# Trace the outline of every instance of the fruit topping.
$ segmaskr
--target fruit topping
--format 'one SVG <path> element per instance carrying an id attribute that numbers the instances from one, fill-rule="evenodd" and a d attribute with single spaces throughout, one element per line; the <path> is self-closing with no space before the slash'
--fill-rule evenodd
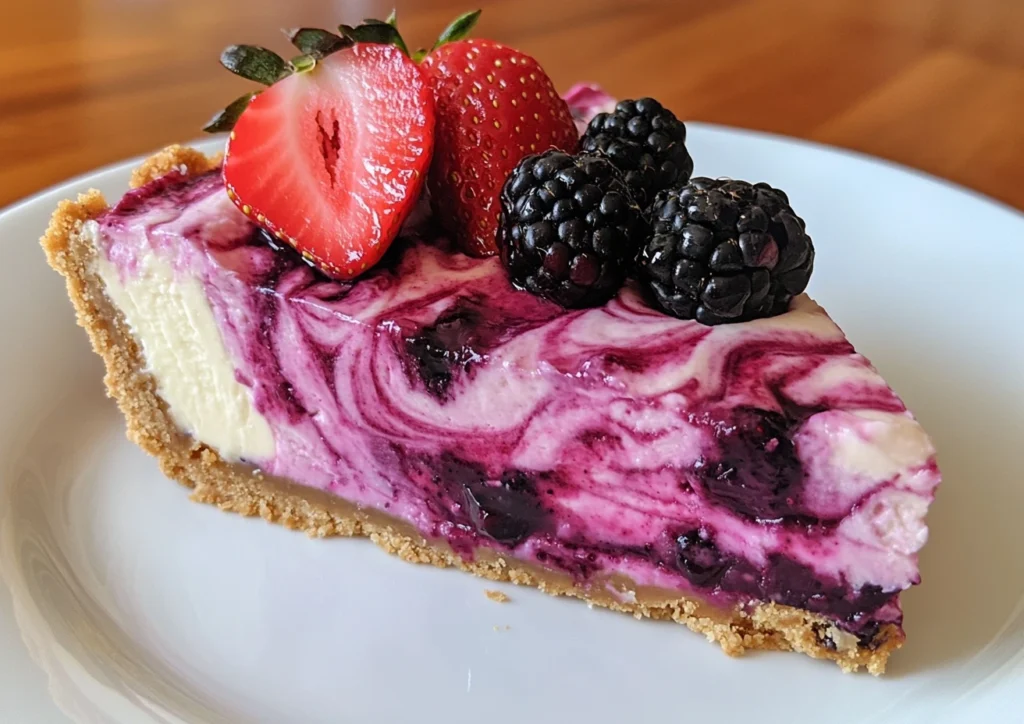
<path id="1" fill-rule="evenodd" d="M 498 234 L 498 243 L 503 261 L 515 285 L 567 307 L 596 306 L 610 299 L 623 284 L 630 264 L 645 237 L 645 226 L 640 209 L 633 199 L 620 173 L 606 157 L 593 154 L 572 155 L 553 150 L 523 159 L 508 178 L 501 191 L 501 217 Z"/>
<path id="2" fill-rule="evenodd" d="M 464 40 L 443 44 L 426 56 L 422 66 L 433 90 L 437 112 L 436 145 L 428 184 L 437 216 L 465 253 L 481 256 L 497 253 L 496 236 L 499 213 L 499 193 L 506 178 L 524 156 L 553 148 L 574 153 L 579 136 L 567 106 L 535 59 L 520 52 L 489 40 Z"/>
<path id="3" fill-rule="evenodd" d="M 457 17 L 429 50 L 411 51 L 398 30 L 395 16 L 339 28 L 341 35 L 306 27 L 288 36 L 302 54 L 289 61 L 261 47 L 231 46 L 220 59 L 230 71 L 270 87 L 241 97 L 214 118 L 205 130 L 232 130 L 222 170 L 230 199 L 270 235 L 291 245 L 327 275 L 348 281 L 378 263 L 416 206 L 425 182 L 437 219 L 462 251 L 479 257 L 499 253 L 514 285 L 569 308 L 596 306 L 612 298 L 634 272 L 663 311 L 709 325 L 779 315 L 806 287 L 813 267 L 814 247 L 784 193 L 764 184 L 690 177 L 694 164 L 686 148 L 686 127 L 654 98 L 621 101 L 611 108 L 610 98 L 596 87 L 577 86 L 572 91 L 594 114 L 582 137 L 566 102 L 534 58 L 490 40 L 465 39 L 480 15 L 480 10 Z"/>
<path id="4" fill-rule="evenodd" d="M 226 149 L 223 172 L 230 199 L 247 215 L 277 238 L 284 240 L 331 277 L 350 280 L 372 266 L 383 256 L 417 201 L 426 178 L 434 142 L 434 114 L 432 94 L 418 67 L 406 54 L 392 45 L 357 43 L 321 30 L 304 29 L 291 33 L 292 42 L 305 53 L 289 63 L 270 51 L 249 46 L 232 46 L 221 56 L 224 65 L 241 76 L 271 85 L 264 91 L 242 97 L 211 121 L 206 130 L 217 131 L 233 128 Z"/>
<path id="5" fill-rule="evenodd" d="M 638 100 L 625 100 L 618 103 L 613 112 L 598 113 L 590 122 L 581 140 L 581 150 L 589 152 L 598 152 L 608 156 L 623 173 L 638 203 L 646 209 L 659 191 L 687 183 L 693 170 L 693 161 L 686 148 L 686 127 L 671 111 L 652 98 L 642 98 Z"/>
<path id="6" fill-rule="evenodd" d="M 639 267 L 657 305 L 672 315 L 710 325 L 743 321 L 785 313 L 792 298 L 805 290 L 813 268 L 814 248 L 802 219 L 795 214 L 785 193 L 766 184 L 724 179 L 694 178 L 685 186 L 660 192 L 650 210 L 654 232 L 640 253 Z"/>

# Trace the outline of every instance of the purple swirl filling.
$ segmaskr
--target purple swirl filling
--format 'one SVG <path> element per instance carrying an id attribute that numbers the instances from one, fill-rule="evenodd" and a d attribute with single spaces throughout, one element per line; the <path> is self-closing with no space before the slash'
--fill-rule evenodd
<path id="1" fill-rule="evenodd" d="M 247 460 L 261 469 L 393 515 L 469 558 L 483 546 L 589 581 L 618 574 L 641 586 L 699 594 L 726 606 L 769 600 L 823 614 L 868 641 L 881 623 L 901 621 L 897 594 L 918 580 L 916 553 L 925 538 L 923 515 L 939 479 L 931 446 L 896 395 L 816 304 L 801 296 L 785 316 L 713 329 L 653 312 L 633 286 L 599 309 L 567 311 L 511 287 L 497 259 L 473 259 L 457 254 L 429 229 L 409 229 L 380 265 L 355 283 L 333 282 L 256 229 L 228 202 L 217 172 L 190 179 L 171 175 L 127 195 L 99 221 L 100 245 L 125 280 L 137 276 L 141 256 L 154 253 L 172 262 L 179 275 L 200 279 L 242 383 L 275 433 L 275 457 Z"/>

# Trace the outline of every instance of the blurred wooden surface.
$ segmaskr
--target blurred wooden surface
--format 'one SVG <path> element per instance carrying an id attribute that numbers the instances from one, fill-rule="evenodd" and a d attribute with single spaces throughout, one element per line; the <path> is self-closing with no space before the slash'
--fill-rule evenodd
<path id="1" fill-rule="evenodd" d="M 1024 209 L 1024 0 L 490 0 L 476 34 L 515 45 L 538 58 L 561 89 L 580 79 L 594 80 L 619 96 L 654 95 L 687 120 L 707 121 L 772 131 L 860 150 L 926 170 Z M 173 142 L 194 139 L 210 115 L 247 87 L 216 64 L 220 49 L 233 42 L 262 44 L 285 52 L 287 45 L 279 28 L 303 25 L 327 27 L 389 12 L 391 0 L 4 0 L 0 37 L 0 206 L 75 174 Z M 454 15 L 470 7 L 465 0 L 396 0 L 403 30 L 412 43 L 427 44 Z"/>

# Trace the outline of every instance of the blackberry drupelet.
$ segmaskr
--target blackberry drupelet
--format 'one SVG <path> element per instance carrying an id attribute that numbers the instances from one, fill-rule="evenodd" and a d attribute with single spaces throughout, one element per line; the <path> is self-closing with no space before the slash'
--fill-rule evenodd
<path id="1" fill-rule="evenodd" d="M 766 184 L 724 179 L 693 178 L 686 186 L 661 192 L 651 207 L 653 233 L 642 250 L 639 259 L 640 272 L 658 305 L 672 315 L 710 325 L 742 321 L 785 313 L 792 298 L 805 290 L 813 268 L 814 248 L 802 219 L 795 214 L 785 193 Z"/>
<path id="2" fill-rule="evenodd" d="M 645 240 L 647 231 L 640 209 L 633 199 L 620 173 L 607 158 L 591 154 L 569 155 L 560 151 L 552 150 L 522 160 L 505 181 L 501 195 L 502 209 L 497 238 L 502 260 L 514 285 L 571 308 L 596 306 L 610 299 L 622 286 L 634 258 Z"/>
<path id="3" fill-rule="evenodd" d="M 685 146 L 686 134 L 685 125 L 653 98 L 643 98 L 638 100 L 625 100 L 618 103 L 613 113 L 599 113 L 590 122 L 581 140 L 581 151 L 601 153 L 609 157 L 622 172 L 638 203 L 646 209 L 659 191 L 686 183 L 693 172 L 693 161 Z"/>

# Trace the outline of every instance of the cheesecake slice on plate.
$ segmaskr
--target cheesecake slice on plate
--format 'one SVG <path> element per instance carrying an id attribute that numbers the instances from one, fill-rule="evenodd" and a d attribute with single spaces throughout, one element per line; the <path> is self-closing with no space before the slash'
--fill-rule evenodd
<path id="1" fill-rule="evenodd" d="M 899 594 L 918 581 L 917 553 L 928 537 L 924 517 L 940 478 L 929 439 L 893 391 L 817 303 L 801 292 L 811 265 L 806 253 L 800 288 L 782 296 L 796 273 L 785 272 L 785 231 L 768 223 L 734 243 L 743 260 L 730 268 L 716 250 L 708 263 L 714 272 L 689 315 L 678 259 L 667 276 L 658 272 L 664 240 L 648 240 L 637 272 L 595 266 L 608 226 L 582 235 L 559 251 L 537 225 L 551 222 L 560 239 L 614 217 L 620 237 L 630 235 L 629 212 L 610 208 L 658 189 L 619 187 L 653 182 L 628 173 L 606 178 L 606 155 L 588 160 L 552 153 L 521 162 L 506 183 L 497 257 L 479 254 L 483 236 L 463 245 L 435 201 L 435 212 L 409 210 L 394 237 L 365 272 L 337 273 L 340 255 L 310 254 L 233 182 L 231 141 L 226 162 L 175 146 L 149 159 L 135 172 L 132 190 L 110 208 L 96 191 L 60 205 L 42 242 L 50 264 L 65 277 L 78 318 L 107 367 L 106 385 L 127 419 L 129 437 L 158 460 L 165 474 L 193 489 L 192 499 L 322 536 L 363 535 L 408 561 L 458 567 L 483 577 L 529 585 L 643 617 L 678 620 L 735 655 L 749 649 L 793 650 L 878 674 L 904 639 Z M 710 191 L 707 179 L 690 186 L 687 168 L 652 208 L 667 234 L 681 212 L 697 224 L 718 222 L 679 205 Z M 588 209 L 581 179 L 605 184 L 578 226 L 563 230 L 571 203 L 535 209 L 516 194 L 573 193 L 577 208 Z M 714 289 L 735 288 L 734 269 L 750 271 L 736 312 L 719 303 Z M 663 112 L 639 101 L 622 112 L 648 116 Z M 763 268 L 772 304 L 754 298 Z M 748 210 L 729 223 L 756 227 L 759 213 Z M 577 101 L 570 110 L 585 123 L 596 110 Z M 528 256 L 547 242 L 548 250 L 532 272 Z M 595 121 L 605 135 L 619 127 L 606 116 Z"/>
<path id="2" fill-rule="evenodd" d="M 130 438 L 158 458 L 166 475 L 194 488 L 193 498 L 318 535 L 364 535 L 408 560 L 460 567 L 485 577 L 533 585 L 624 611 L 680 621 L 736 654 L 748 648 L 789 648 L 877 672 L 903 640 L 898 594 L 918 580 L 916 553 L 927 538 L 923 517 L 939 478 L 930 441 L 897 397 L 818 305 L 802 295 L 783 316 L 712 328 L 655 312 L 630 288 L 601 308 L 570 312 L 511 287 L 497 258 L 471 259 L 416 238 L 402 239 L 389 265 L 352 284 L 331 280 L 270 239 L 229 202 L 216 162 L 186 149 L 171 149 L 147 161 L 136 174 L 137 187 L 109 210 L 97 192 L 60 205 L 43 243 L 52 266 L 65 276 L 80 322 L 107 365 L 107 386 L 127 418 Z"/>

